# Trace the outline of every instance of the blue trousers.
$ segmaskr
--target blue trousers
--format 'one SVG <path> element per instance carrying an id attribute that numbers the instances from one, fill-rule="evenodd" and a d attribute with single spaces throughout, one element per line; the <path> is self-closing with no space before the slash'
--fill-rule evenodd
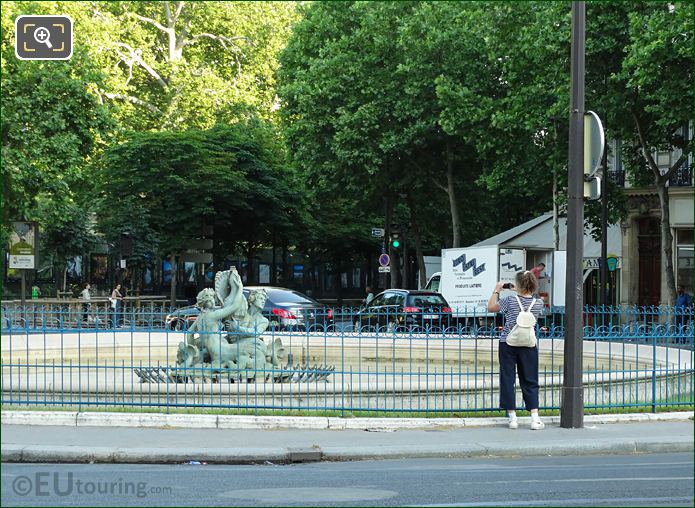
<path id="1" fill-rule="evenodd" d="M 517 370 L 526 410 L 539 409 L 538 358 L 538 351 L 537 347 L 530 348 L 526 347 L 515 347 L 507 345 L 506 342 L 500 342 L 498 355 L 500 366 L 499 382 L 500 396 L 500 408 L 507 410 L 516 410 L 516 400 L 514 387 Z"/>

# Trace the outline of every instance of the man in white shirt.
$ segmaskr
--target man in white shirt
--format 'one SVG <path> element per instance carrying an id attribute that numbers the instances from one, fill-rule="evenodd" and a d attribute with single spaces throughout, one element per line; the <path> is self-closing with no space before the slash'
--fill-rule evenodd
<path id="1" fill-rule="evenodd" d="M 85 283 L 85 284 L 80 296 L 83 301 L 82 308 L 82 321 L 88 321 L 91 308 L 91 295 L 90 290 L 91 286 L 89 282 Z"/>

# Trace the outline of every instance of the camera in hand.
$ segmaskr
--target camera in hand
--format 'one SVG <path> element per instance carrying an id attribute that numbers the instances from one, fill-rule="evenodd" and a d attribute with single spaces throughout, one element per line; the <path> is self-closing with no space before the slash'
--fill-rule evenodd
<path id="1" fill-rule="evenodd" d="M 506 283 L 501 287 L 504 289 L 512 289 L 514 288 L 514 284 L 510 283 Z"/>

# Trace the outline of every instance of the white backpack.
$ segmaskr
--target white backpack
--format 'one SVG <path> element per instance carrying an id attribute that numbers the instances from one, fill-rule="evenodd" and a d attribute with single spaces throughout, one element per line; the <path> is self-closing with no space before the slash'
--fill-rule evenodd
<path id="1" fill-rule="evenodd" d="M 535 332 L 536 319 L 531 311 L 536 301 L 535 297 L 532 301 L 527 310 L 524 309 L 518 295 L 515 295 L 520 309 L 515 326 L 512 329 L 506 339 L 506 343 L 511 346 L 518 347 L 535 347 L 537 342 Z"/>

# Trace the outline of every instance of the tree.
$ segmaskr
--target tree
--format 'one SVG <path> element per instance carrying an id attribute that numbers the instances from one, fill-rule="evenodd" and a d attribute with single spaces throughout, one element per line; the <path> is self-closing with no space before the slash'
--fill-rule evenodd
<path id="1" fill-rule="evenodd" d="M 53 256 L 53 260 L 61 267 L 62 279 L 60 287 L 66 291 L 67 263 L 69 259 L 83 255 L 96 241 L 91 222 L 91 215 L 88 209 L 68 199 L 57 202 L 48 198 L 44 199 L 40 195 L 37 200 L 38 208 L 36 215 L 42 228 L 40 237 L 43 248 Z"/>
<path id="2" fill-rule="evenodd" d="M 109 71 L 109 82 L 96 90 L 103 101 L 117 101 L 123 124 L 137 130 L 156 128 L 172 130 L 189 127 L 208 128 L 220 121 L 230 123 L 258 116 L 268 119 L 272 118 L 277 107 L 275 92 L 276 55 L 283 46 L 297 17 L 295 4 L 285 2 L 165 2 L 95 2 L 82 7 L 91 10 L 93 20 L 110 34 L 106 38 L 92 26 L 87 29 L 85 36 L 101 66 Z"/>
<path id="3" fill-rule="evenodd" d="M 640 8 L 633 7 L 627 15 L 627 33 L 629 37 L 620 71 L 613 78 L 627 100 L 619 109 L 622 119 L 621 132 L 623 139 L 636 139 L 642 156 L 649 171 L 659 199 L 661 214 L 661 233 L 662 263 L 665 267 L 667 294 L 666 305 L 675 305 L 675 276 L 673 262 L 673 239 L 671 231 L 668 189 L 668 181 L 686 162 L 692 150 L 693 134 L 691 129 L 688 138 L 683 138 L 683 128 L 692 120 L 693 94 L 692 86 L 693 4 L 689 2 L 670 3 L 643 3 Z M 662 172 L 654 158 L 656 152 L 679 150 L 681 156 Z M 633 172 L 640 171 L 638 166 L 632 168 Z"/>
<path id="4" fill-rule="evenodd" d="M 392 33 L 397 19 L 394 13 L 408 11 L 410 4 L 347 3 L 315 4 L 307 9 L 305 20 L 296 27 L 295 34 L 282 56 L 280 95 L 283 101 L 284 125 L 290 151 L 297 166 L 317 192 L 311 192 L 322 202 L 321 196 L 334 196 L 328 207 L 340 203 L 339 210 L 372 222 L 356 229 L 352 251 L 359 251 L 360 239 L 375 223 L 372 213 L 365 214 L 362 208 L 366 202 L 382 210 L 384 199 L 393 203 L 400 189 L 405 164 L 400 161 L 401 153 L 393 148 L 398 139 L 395 135 L 394 101 L 397 93 L 393 77 L 398 61 Z M 326 228 L 327 236 L 319 236 L 326 253 L 337 253 L 346 240 L 343 227 Z"/>
<path id="5" fill-rule="evenodd" d="M 446 132 L 444 115 L 449 98 L 438 94 L 439 79 L 466 83 L 478 92 L 495 79 L 481 80 L 478 67 L 470 63 L 479 57 L 477 33 L 469 33 L 479 9 L 454 3 L 430 4 L 415 2 L 391 3 L 367 2 L 311 5 L 282 56 L 280 95 L 283 99 L 283 113 L 290 151 L 299 167 L 314 184 L 333 190 L 366 197 L 362 202 L 370 203 L 374 212 L 381 213 L 386 199 L 386 226 L 388 230 L 394 205 L 401 200 L 410 210 L 402 223 L 411 223 L 421 270 L 424 274 L 422 230 L 430 230 L 445 198 L 451 211 L 449 231 L 454 239 L 450 244 L 459 245 L 462 238 L 476 238 L 480 234 L 482 213 L 475 213 L 461 221 L 458 214 L 461 191 L 472 208 L 492 211 L 497 199 L 480 195 L 474 184 L 478 175 L 477 154 L 470 138 L 485 130 L 480 111 L 462 111 L 467 122 L 456 131 Z M 465 127 L 476 125 L 475 135 Z M 445 192 L 432 192 L 433 184 Z M 464 47 L 468 51 L 462 59 L 459 54 Z M 455 42 L 462 37 L 466 42 Z"/>
<path id="6" fill-rule="evenodd" d="M 89 200 L 77 192 L 91 161 L 106 143 L 114 127 L 108 108 L 98 102 L 97 97 L 90 92 L 90 83 L 100 83 L 104 77 L 83 46 L 76 46 L 71 61 L 32 62 L 19 60 L 14 56 L 13 24 L 15 15 L 34 13 L 44 5 L 7 3 L 2 9 L 2 157 L 3 201 L 1 225 L 3 245 L 10 222 L 22 218 L 39 221 L 42 237 L 57 249 L 58 259 L 64 262 L 67 258 L 77 254 L 88 236 L 88 214 L 84 213 Z"/>
<path id="7" fill-rule="evenodd" d="M 634 183 L 648 183 L 644 176 L 645 170 L 650 173 L 661 204 L 662 249 L 668 288 L 667 304 L 673 304 L 675 292 L 668 201 L 667 181 L 684 163 L 692 149 L 692 139 L 683 139 L 680 128 L 690 121 L 692 110 L 692 54 L 692 4 L 686 3 L 616 2 L 609 4 L 595 2 L 589 4 L 587 13 L 586 104 L 604 119 L 609 139 L 613 137 L 623 140 L 623 159 Z M 520 175 L 518 158 L 504 157 L 513 163 L 489 165 L 484 179 L 490 188 L 503 187 L 514 181 L 519 188 L 527 188 L 546 173 L 559 176 L 560 188 L 564 187 L 565 177 L 562 168 L 566 159 L 566 128 L 568 87 L 569 63 L 569 5 L 562 3 L 528 3 L 500 5 L 491 12 L 501 16 L 491 37 L 496 38 L 494 55 L 505 63 L 501 81 L 511 90 L 495 115 L 494 124 L 506 130 L 521 126 L 530 142 L 524 143 L 525 149 L 512 151 L 526 158 L 525 171 Z M 619 188 L 612 186 L 609 219 L 613 224 L 624 214 L 624 197 Z M 662 174 L 654 160 L 653 153 L 678 149 L 682 155 Z M 587 206 L 587 222 L 597 225 L 595 206 Z M 498 144 L 495 150 L 506 155 L 513 152 Z"/>
<path id="8" fill-rule="evenodd" d="M 258 244 L 268 243 L 273 233 L 283 238 L 289 237 L 295 223 L 292 212 L 297 205 L 282 153 L 277 151 L 277 144 L 267 131 L 271 128 L 261 121 L 219 127 L 205 131 L 195 129 L 179 132 L 140 133 L 131 135 L 126 142 L 113 146 L 105 153 L 98 183 L 103 190 L 99 200 L 100 227 L 109 243 L 116 243 L 123 233 L 131 234 L 136 248 L 134 259 L 141 259 L 149 253 L 163 256 L 179 254 L 190 239 L 200 236 L 204 226 L 214 226 L 216 243 L 232 248 L 245 242 L 250 258 Z"/>
<path id="9" fill-rule="evenodd" d="M 269 213 L 282 238 L 292 231 L 277 216 L 290 217 L 296 194 L 285 187 L 292 170 L 286 167 L 280 134 L 267 123 L 276 120 L 275 72 L 278 66 L 276 58 L 297 18 L 295 4 L 283 2 L 227 2 L 214 4 L 197 2 L 5 2 L 2 9 L 3 209 L 3 230 L 10 219 L 51 217 L 69 212 L 70 220 L 90 214 L 71 214 L 74 206 L 90 212 L 94 196 L 102 191 L 93 184 L 104 180 L 93 177 L 107 142 L 131 138 L 132 133 L 159 129 L 180 130 L 190 126 L 211 127 L 218 123 L 238 123 L 261 137 L 257 142 L 243 138 L 267 156 L 283 160 L 281 165 L 269 162 L 248 177 L 260 179 L 247 193 L 260 204 L 277 207 Z M 14 58 L 13 23 L 17 14 L 49 14 L 57 12 L 69 14 L 74 22 L 74 55 L 67 62 L 20 62 Z M 166 241 L 167 230 L 156 231 L 150 226 L 162 218 L 142 205 L 139 190 L 126 182 L 110 182 L 107 190 L 119 207 L 97 218 L 106 222 L 99 229 L 110 233 L 107 241 L 114 245 L 121 231 L 134 230 L 139 236 L 137 259 L 144 259 L 148 248 L 159 249 Z M 50 236 L 69 229 L 48 220 L 41 230 Z M 254 243 L 265 242 L 267 233 L 264 229 Z M 287 205 L 278 205 L 280 193 L 284 192 Z M 223 209 L 223 198 L 211 206 Z M 136 176 L 135 181 L 146 180 L 147 174 Z M 247 236 L 253 223 L 245 223 Z M 72 239 L 65 237 L 62 245 L 68 245 Z M 269 198 L 263 191 L 272 187 Z M 235 153 L 240 157 L 243 146 Z"/>

